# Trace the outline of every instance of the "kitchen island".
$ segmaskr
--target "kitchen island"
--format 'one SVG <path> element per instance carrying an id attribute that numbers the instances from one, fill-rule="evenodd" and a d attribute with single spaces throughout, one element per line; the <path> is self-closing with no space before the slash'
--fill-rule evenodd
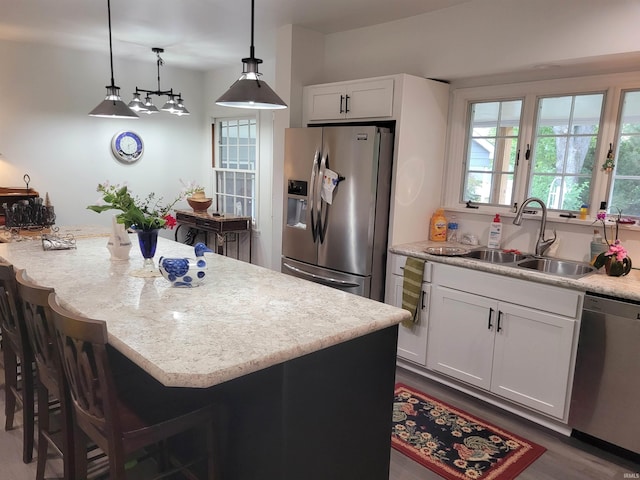
<path id="1" fill-rule="evenodd" d="M 105 238 L 78 238 L 76 249 L 44 252 L 39 241 L 0 244 L 0 257 L 21 268 L 37 283 L 55 288 L 62 304 L 78 313 L 107 322 L 110 343 L 135 364 L 167 387 L 207 389 L 229 411 L 224 436 L 224 479 L 388 479 L 391 415 L 395 369 L 397 324 L 409 316 L 406 311 L 222 256 L 207 254 L 208 272 L 206 284 L 196 288 L 173 288 L 163 277 L 141 278 L 129 275 L 143 264 L 133 235 L 134 247 L 129 261 L 110 261 Z M 160 237 L 156 257 L 194 257 L 193 248 Z"/>

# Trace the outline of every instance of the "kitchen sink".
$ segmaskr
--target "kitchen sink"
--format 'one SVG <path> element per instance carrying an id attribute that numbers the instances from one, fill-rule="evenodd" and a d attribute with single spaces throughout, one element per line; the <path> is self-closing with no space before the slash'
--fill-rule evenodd
<path id="1" fill-rule="evenodd" d="M 581 262 L 576 262 L 551 258 L 532 258 L 518 262 L 517 266 L 521 268 L 525 268 L 549 274 L 567 277 L 580 277 L 596 271 L 595 267 L 589 264 Z"/>
<path id="2" fill-rule="evenodd" d="M 463 256 L 467 258 L 471 258 L 487 262 L 504 264 L 505 263 L 514 263 L 529 257 L 529 255 L 494 249 L 479 249 L 473 250 Z"/>

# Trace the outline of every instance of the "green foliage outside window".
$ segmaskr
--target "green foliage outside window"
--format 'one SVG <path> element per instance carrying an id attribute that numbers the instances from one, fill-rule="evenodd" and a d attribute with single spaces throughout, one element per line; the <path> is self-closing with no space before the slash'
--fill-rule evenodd
<path id="1" fill-rule="evenodd" d="M 619 211 L 623 212 L 625 216 L 640 216 L 640 124 L 628 124 L 623 127 L 625 135 L 620 138 L 620 143 L 616 159 L 615 160 L 616 165 L 613 190 L 610 201 L 610 206 L 609 211 Z"/>

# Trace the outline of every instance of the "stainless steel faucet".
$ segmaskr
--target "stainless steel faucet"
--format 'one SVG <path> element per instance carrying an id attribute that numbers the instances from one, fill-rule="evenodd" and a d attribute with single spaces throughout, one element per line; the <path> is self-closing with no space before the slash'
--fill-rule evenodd
<path id="1" fill-rule="evenodd" d="M 545 204 L 541 199 L 534 197 L 529 197 L 521 204 L 512 223 L 518 226 L 522 224 L 522 217 L 526 206 L 533 202 L 537 202 L 541 207 L 542 215 L 539 236 L 536 243 L 535 252 L 535 256 L 543 256 L 545 251 L 554 243 L 557 237 L 555 228 L 553 232 L 555 236 L 551 239 L 544 239 L 546 224 L 547 208 Z"/>

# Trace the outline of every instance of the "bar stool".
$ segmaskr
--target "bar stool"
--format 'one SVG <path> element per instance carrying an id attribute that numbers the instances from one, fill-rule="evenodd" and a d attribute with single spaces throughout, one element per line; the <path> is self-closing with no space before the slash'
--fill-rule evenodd
<path id="1" fill-rule="evenodd" d="M 28 279 L 24 270 L 17 270 L 16 277 L 18 299 L 21 304 L 27 334 L 36 365 L 38 420 L 38 446 L 36 480 L 43 480 L 48 453 L 48 449 L 50 445 L 63 460 L 64 479 L 76 479 L 74 470 L 74 444 L 72 422 L 72 413 L 66 384 L 53 333 L 54 329 L 47 297 L 55 290 L 34 284 Z M 60 419 L 60 430 L 52 428 L 51 420 L 50 401 L 59 403 Z M 77 453 L 86 456 L 86 447 Z"/>
<path id="2" fill-rule="evenodd" d="M 5 381 L 5 430 L 13 429 L 14 417 L 17 406 L 21 407 L 23 411 L 23 463 L 30 463 L 33 457 L 35 421 L 35 402 L 34 367 L 33 353 L 29 344 L 21 309 L 18 307 L 15 271 L 12 265 L 4 262 L 0 262 L 0 324 L 2 331 L 3 352 Z"/>
<path id="3" fill-rule="evenodd" d="M 205 457 L 207 469 L 206 478 L 212 480 L 219 478 L 216 474 L 218 462 L 213 460 L 217 449 L 213 425 L 218 422 L 218 410 L 206 396 L 206 392 L 185 388 L 166 388 L 147 374 L 133 382 L 123 377 L 114 377 L 111 348 L 108 344 L 107 326 L 105 322 L 77 315 L 61 307 L 55 294 L 50 294 L 49 302 L 56 331 L 56 339 L 70 391 L 78 436 L 80 431 L 99 446 L 108 455 L 110 478 L 120 480 L 126 479 L 125 462 L 136 452 L 159 443 L 166 445 L 166 440 L 178 434 L 199 429 L 205 434 Z M 181 465 L 175 465 L 163 454 L 159 468 L 171 463 L 175 471 L 188 469 L 201 459 L 196 459 Z M 79 478 L 84 478 L 78 469 Z"/>

